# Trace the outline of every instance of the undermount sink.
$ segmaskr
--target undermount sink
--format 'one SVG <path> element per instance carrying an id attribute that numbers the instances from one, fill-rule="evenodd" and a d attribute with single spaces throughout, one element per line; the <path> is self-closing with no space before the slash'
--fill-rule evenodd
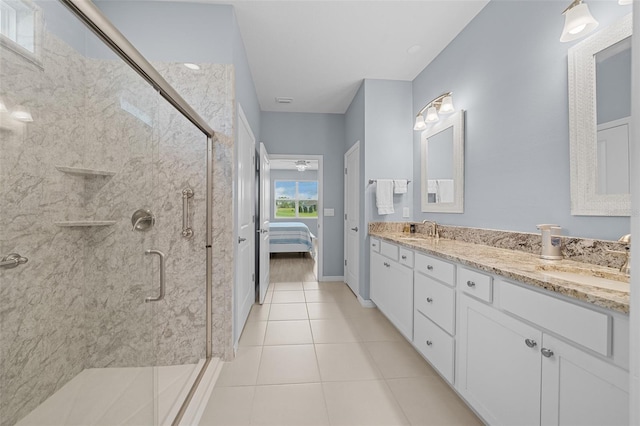
<path id="1" fill-rule="evenodd" d="M 558 265 L 542 265 L 537 267 L 539 272 L 550 277 L 592 286 L 605 289 L 628 292 L 629 290 L 629 277 L 619 272 L 615 271 L 607 272 L 608 271 L 575 268 Z"/>

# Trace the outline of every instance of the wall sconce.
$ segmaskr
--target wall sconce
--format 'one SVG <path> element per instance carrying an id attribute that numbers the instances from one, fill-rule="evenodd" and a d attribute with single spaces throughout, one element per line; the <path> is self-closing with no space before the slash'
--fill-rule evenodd
<path id="1" fill-rule="evenodd" d="M 576 40 L 588 34 L 597 28 L 599 24 L 592 16 L 587 5 L 581 0 L 574 0 L 562 13 L 565 17 L 565 23 L 560 40 L 562 42 L 567 42 Z"/>
<path id="2" fill-rule="evenodd" d="M 455 112 L 452 100 L 452 92 L 447 92 L 435 98 L 421 109 L 417 115 L 414 127 L 414 130 L 419 131 L 425 130 L 427 127 L 427 123 L 433 123 L 439 121 L 439 114 L 449 114 Z M 424 115 L 426 111 L 426 116 Z"/>
<path id="3" fill-rule="evenodd" d="M 304 160 L 297 160 L 295 164 L 296 167 L 299 172 L 304 172 L 307 168 L 308 166 L 306 161 Z"/>

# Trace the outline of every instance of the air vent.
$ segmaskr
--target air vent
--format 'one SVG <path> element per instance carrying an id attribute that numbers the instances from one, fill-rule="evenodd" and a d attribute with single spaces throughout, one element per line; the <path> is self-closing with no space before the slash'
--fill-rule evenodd
<path id="1" fill-rule="evenodd" d="M 287 97 L 276 97 L 275 99 L 277 103 L 285 104 L 289 104 L 293 102 L 293 98 Z"/>

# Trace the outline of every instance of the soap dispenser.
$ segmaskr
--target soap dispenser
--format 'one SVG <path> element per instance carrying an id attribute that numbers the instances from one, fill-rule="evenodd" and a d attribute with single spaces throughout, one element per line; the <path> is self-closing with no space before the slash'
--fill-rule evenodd
<path id="1" fill-rule="evenodd" d="M 563 258 L 561 251 L 561 241 L 560 234 L 561 226 L 550 224 L 541 224 L 536 226 L 541 232 L 542 242 L 541 259 L 557 260 Z"/>

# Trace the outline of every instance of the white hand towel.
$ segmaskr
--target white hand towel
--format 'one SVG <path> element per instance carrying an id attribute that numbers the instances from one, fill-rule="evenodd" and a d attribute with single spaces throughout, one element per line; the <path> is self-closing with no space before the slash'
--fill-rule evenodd
<path id="1" fill-rule="evenodd" d="M 400 180 L 395 180 L 393 181 L 394 185 L 394 193 L 397 194 L 404 194 L 408 192 L 408 180 L 404 179 L 398 179 Z"/>
<path id="2" fill-rule="evenodd" d="M 394 213 L 393 200 L 393 180 L 387 179 L 377 179 L 376 192 L 376 205 L 378 209 L 378 215 L 392 214 Z"/>

